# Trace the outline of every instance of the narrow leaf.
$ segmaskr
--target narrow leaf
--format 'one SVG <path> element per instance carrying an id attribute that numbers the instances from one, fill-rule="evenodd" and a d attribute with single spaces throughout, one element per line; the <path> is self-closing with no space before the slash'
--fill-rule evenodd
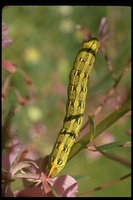
<path id="1" fill-rule="evenodd" d="M 123 147 L 126 143 L 127 142 L 123 142 L 119 141 L 120 142 L 115 142 L 109 143 L 102 145 L 96 147 L 100 150 L 106 150 L 112 148 L 119 147 Z M 92 149 L 92 151 L 97 151 L 97 149 Z"/>
<path id="2" fill-rule="evenodd" d="M 95 135 L 95 129 L 94 122 L 92 116 L 89 115 L 89 120 L 90 130 L 91 136 L 90 137 L 90 141 L 92 141 L 94 139 Z"/>
<path id="3" fill-rule="evenodd" d="M 101 154 L 110 159 L 120 163 L 130 168 L 131 166 L 131 161 L 128 159 L 127 158 L 116 155 L 117 154 L 106 153 L 99 149 L 95 144 L 96 143 L 93 143 L 95 147 Z"/>

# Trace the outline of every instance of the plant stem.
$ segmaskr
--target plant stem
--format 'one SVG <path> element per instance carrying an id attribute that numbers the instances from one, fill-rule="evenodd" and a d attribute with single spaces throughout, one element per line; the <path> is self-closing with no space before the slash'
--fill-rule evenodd
<path id="1" fill-rule="evenodd" d="M 130 111 L 131 107 L 131 98 L 127 99 L 121 106 L 116 107 L 115 111 L 106 118 L 100 123 L 96 126 L 95 133 L 94 139 L 95 138 L 99 135 L 104 131 L 107 129 L 118 120 L 123 116 L 129 111 Z M 81 140 L 76 143 L 75 144 L 72 148 L 68 159 L 69 160 L 73 157 L 79 152 L 87 146 L 90 141 L 91 131 L 90 131 L 82 138 L 81 139 Z"/>

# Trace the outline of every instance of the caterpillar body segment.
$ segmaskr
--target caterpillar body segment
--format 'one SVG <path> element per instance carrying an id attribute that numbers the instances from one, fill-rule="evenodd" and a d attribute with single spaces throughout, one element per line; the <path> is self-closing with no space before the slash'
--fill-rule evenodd
<path id="1" fill-rule="evenodd" d="M 82 124 L 85 107 L 87 92 L 87 85 L 91 70 L 92 70 L 95 59 L 95 55 L 100 47 L 100 43 L 98 39 L 94 38 L 93 38 L 88 41 L 84 43 L 83 47 L 78 53 L 74 62 L 73 67 L 70 73 L 69 79 L 68 94 L 68 98 L 66 106 L 66 116 L 65 114 L 63 125 L 61 130 L 58 136 L 52 151 L 49 158 L 48 169 L 48 177 L 53 177 L 57 175 L 64 167 L 67 161 L 69 153 L 70 153 L 72 147 L 75 142 L 76 138 L 77 138 Z"/>

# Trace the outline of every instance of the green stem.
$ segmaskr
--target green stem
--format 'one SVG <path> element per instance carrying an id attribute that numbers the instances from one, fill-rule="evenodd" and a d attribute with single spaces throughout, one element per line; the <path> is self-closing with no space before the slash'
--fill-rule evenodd
<path id="1" fill-rule="evenodd" d="M 108 128 L 123 116 L 129 111 L 130 111 L 131 107 L 131 98 L 130 98 L 126 100 L 122 105 L 117 107 L 115 111 L 102 121 L 101 123 L 96 126 L 95 134 L 94 138 L 95 138 L 104 131 Z M 81 140 L 76 143 L 75 144 L 72 148 L 68 159 L 69 160 L 73 157 L 79 152 L 87 146 L 90 141 L 91 132 L 90 131 L 82 138 L 81 139 Z"/>

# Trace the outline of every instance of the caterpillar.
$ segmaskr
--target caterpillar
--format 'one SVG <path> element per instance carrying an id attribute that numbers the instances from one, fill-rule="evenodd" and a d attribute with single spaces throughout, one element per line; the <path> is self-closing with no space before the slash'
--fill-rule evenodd
<path id="1" fill-rule="evenodd" d="M 92 70 L 95 59 L 95 55 L 98 50 L 100 46 L 100 41 L 96 38 L 91 38 L 90 40 L 84 43 L 83 47 L 78 53 L 73 65 L 73 67 L 70 73 L 69 77 L 68 94 L 68 98 L 66 106 L 66 114 L 64 118 L 63 126 L 58 136 L 52 151 L 49 157 L 48 166 L 48 177 L 53 177 L 57 175 L 64 167 L 66 163 L 71 149 L 77 137 L 82 124 L 84 111 L 85 109 L 85 103 L 87 92 L 87 85 L 91 70 Z"/>

